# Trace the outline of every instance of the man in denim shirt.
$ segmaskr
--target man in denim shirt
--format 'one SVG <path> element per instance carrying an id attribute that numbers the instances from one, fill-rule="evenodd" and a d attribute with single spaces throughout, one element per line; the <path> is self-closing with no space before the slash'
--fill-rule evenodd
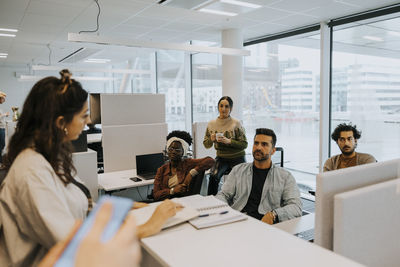
<path id="1" fill-rule="evenodd" d="M 285 169 L 274 165 L 271 160 L 271 156 L 275 153 L 276 136 L 273 130 L 265 128 L 260 128 L 256 130 L 253 147 L 253 155 L 254 161 L 251 163 L 243 163 L 234 167 L 216 197 L 221 200 L 228 203 L 231 207 L 247 214 L 266 223 L 271 224 L 302 216 L 302 203 L 300 199 L 300 193 L 295 180 L 291 173 Z"/>

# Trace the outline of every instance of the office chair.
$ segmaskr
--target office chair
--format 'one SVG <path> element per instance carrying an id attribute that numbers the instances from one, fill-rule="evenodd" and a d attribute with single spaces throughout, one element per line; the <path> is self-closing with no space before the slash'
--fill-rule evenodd
<path id="1" fill-rule="evenodd" d="M 276 147 L 276 151 L 274 155 L 272 157 L 272 161 L 274 164 L 278 164 L 281 166 L 279 167 L 284 167 L 284 151 L 283 147 Z"/>

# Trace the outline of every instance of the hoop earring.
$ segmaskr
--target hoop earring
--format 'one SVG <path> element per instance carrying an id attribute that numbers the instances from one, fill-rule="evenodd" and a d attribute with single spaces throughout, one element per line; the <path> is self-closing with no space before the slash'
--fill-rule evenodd
<path id="1" fill-rule="evenodd" d="M 66 128 L 64 128 L 64 131 L 65 135 L 68 135 L 68 129 Z"/>

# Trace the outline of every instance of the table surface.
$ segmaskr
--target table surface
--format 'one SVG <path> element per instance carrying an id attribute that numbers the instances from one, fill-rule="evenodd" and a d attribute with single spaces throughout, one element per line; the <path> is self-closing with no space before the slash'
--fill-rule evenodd
<path id="1" fill-rule="evenodd" d="M 105 191 L 110 191 L 130 188 L 137 187 L 154 184 L 154 179 L 147 180 L 143 180 L 138 182 L 135 182 L 129 179 L 136 176 L 136 169 L 131 169 L 129 170 L 117 171 L 113 172 L 103 173 L 98 175 L 98 180 L 99 188 Z"/>
<path id="2" fill-rule="evenodd" d="M 183 224 L 167 229 L 156 235 L 141 240 L 142 247 L 148 256 L 143 258 L 142 266 L 149 266 L 147 262 L 156 261 L 162 266 L 190 266 L 194 267 L 215 266 L 303 266 L 311 267 L 316 266 L 334 267 L 341 266 L 363 266 L 337 254 L 280 230 L 274 226 L 268 225 L 248 216 L 248 220 L 198 230 L 188 223 Z"/>
<path id="3" fill-rule="evenodd" d="M 315 224 L 315 215 L 314 213 L 310 213 L 301 217 L 275 224 L 273 226 L 288 233 L 293 234 L 305 231 L 311 229 L 313 229 Z"/>

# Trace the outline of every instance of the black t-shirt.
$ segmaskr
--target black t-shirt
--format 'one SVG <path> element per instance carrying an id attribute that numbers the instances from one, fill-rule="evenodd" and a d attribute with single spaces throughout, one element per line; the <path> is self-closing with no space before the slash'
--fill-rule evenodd
<path id="1" fill-rule="evenodd" d="M 265 214 L 262 214 L 258 213 L 258 207 L 260 203 L 263 189 L 266 178 L 270 168 L 266 169 L 260 169 L 256 168 L 253 164 L 253 169 L 252 186 L 249 198 L 248 199 L 247 203 L 242 212 L 246 212 L 249 216 L 253 217 L 259 220 L 261 220 L 264 215 Z"/>

